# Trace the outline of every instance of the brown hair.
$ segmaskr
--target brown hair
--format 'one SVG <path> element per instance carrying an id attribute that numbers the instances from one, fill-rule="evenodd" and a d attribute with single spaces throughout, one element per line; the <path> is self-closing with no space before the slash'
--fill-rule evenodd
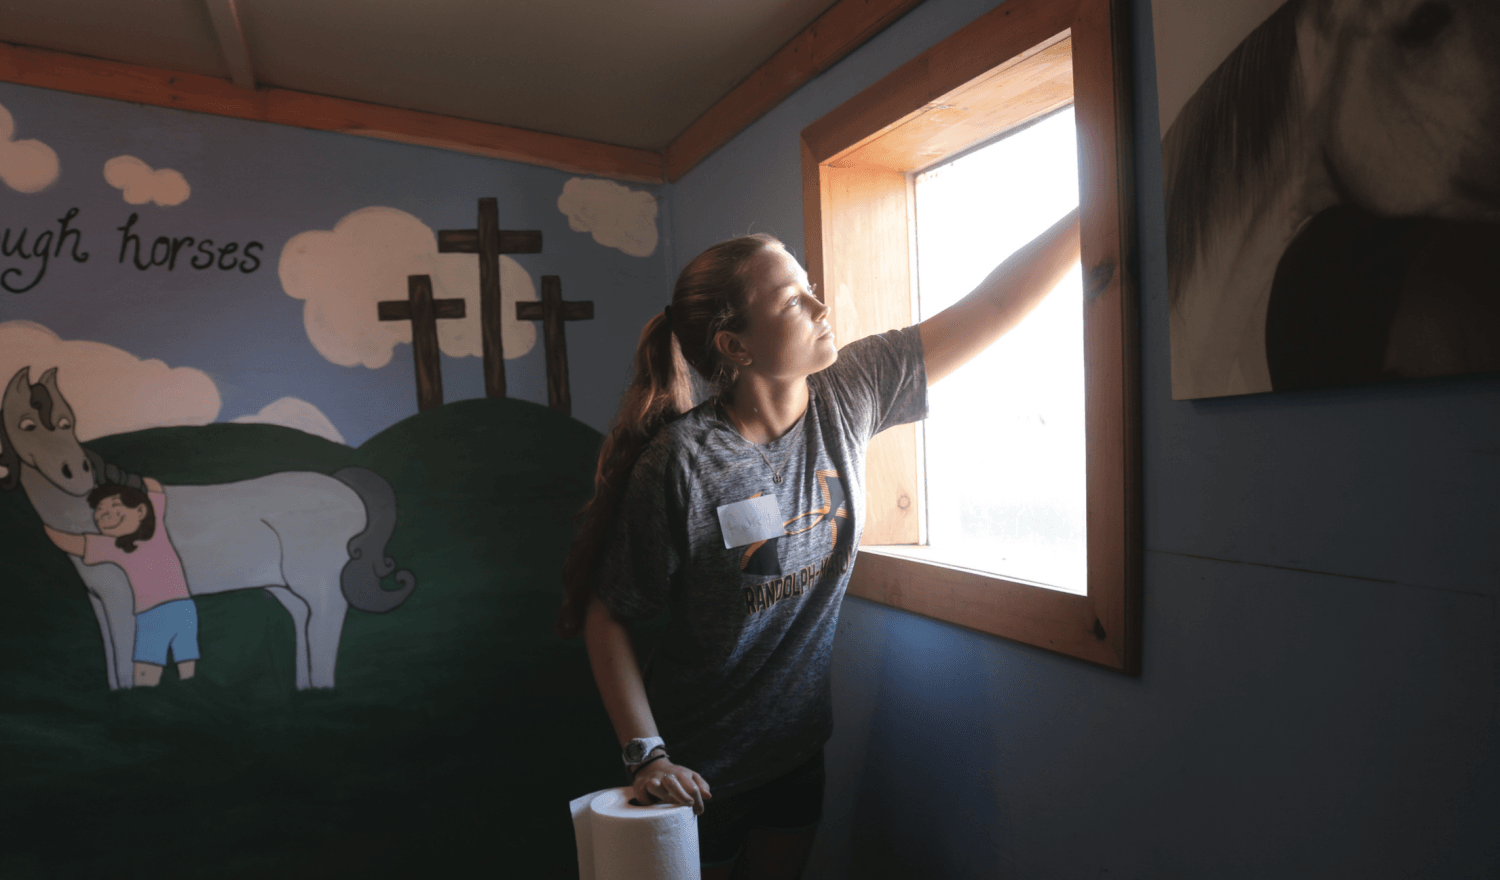
<path id="1" fill-rule="evenodd" d="M 745 329 L 750 282 L 743 270 L 754 256 L 782 244 L 770 235 L 756 234 L 717 243 L 690 262 L 678 277 L 668 311 L 652 318 L 642 331 L 634 358 L 634 373 L 612 427 L 604 441 L 595 473 L 595 494 L 575 518 L 575 539 L 563 567 L 564 599 L 555 623 L 555 631 L 565 639 L 580 634 L 590 594 L 590 581 L 624 484 L 645 446 L 665 424 L 692 408 L 692 391 L 687 365 L 722 392 L 732 386 L 738 374 L 734 364 L 720 354 L 713 340 L 720 331 L 739 332 Z"/>
<path id="2" fill-rule="evenodd" d="M 110 497 L 117 496 L 123 506 L 132 508 L 145 505 L 146 513 L 136 531 L 128 535 L 117 537 L 113 543 L 128 554 L 135 551 L 137 542 L 147 541 L 154 535 L 156 524 L 155 510 L 146 493 L 136 488 L 119 484 L 107 483 L 98 486 L 89 493 L 87 500 L 91 508 L 97 508 L 99 504 Z"/>

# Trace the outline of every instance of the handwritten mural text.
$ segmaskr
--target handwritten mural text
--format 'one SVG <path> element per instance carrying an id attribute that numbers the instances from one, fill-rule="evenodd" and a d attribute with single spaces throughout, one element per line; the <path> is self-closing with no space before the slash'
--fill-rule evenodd
<path id="1" fill-rule="evenodd" d="M 160 266 L 170 272 L 183 265 L 198 270 L 236 271 L 247 274 L 257 271 L 264 264 L 260 256 L 265 246 L 260 242 L 217 242 L 212 238 L 160 235 L 148 239 L 136 225 L 140 221 L 139 213 L 131 213 L 123 225 L 116 227 L 121 236 L 117 263 L 128 264 L 143 272 Z M 32 227 L 4 228 L 0 233 L 0 287 L 11 293 L 25 293 L 37 287 L 46 275 L 52 258 L 61 258 L 65 252 L 77 263 L 87 262 L 90 255 L 83 247 L 83 230 L 72 225 L 81 210 L 75 206 L 55 221 L 56 229 L 49 224 L 33 234 Z"/>
<path id="2" fill-rule="evenodd" d="M 242 251 L 238 242 L 228 242 L 216 248 L 213 238 L 198 240 L 191 236 L 174 237 L 158 236 L 152 241 L 148 252 L 143 250 L 141 237 L 131 231 L 138 218 L 138 214 L 132 213 L 124 225 L 117 228 L 122 234 L 119 256 L 119 263 L 126 263 L 128 249 L 131 263 L 139 270 L 147 270 L 155 266 L 166 266 L 168 271 L 175 269 L 182 251 L 186 251 L 192 256 L 183 258 L 183 262 L 198 270 L 214 267 L 224 271 L 238 270 L 247 274 L 256 271 L 262 264 L 258 254 L 264 245 L 256 240 L 245 244 Z M 237 252 L 243 253 L 243 262 Z"/>
<path id="3" fill-rule="evenodd" d="M 69 209 L 65 215 L 57 220 L 59 229 L 55 235 L 51 229 L 44 229 L 32 238 L 30 249 L 27 248 L 28 227 L 20 229 L 18 234 L 8 226 L 0 235 L 0 253 L 6 261 L 17 259 L 28 262 L 33 259 L 40 259 L 40 264 L 29 283 L 23 282 L 28 267 L 7 266 L 0 274 L 0 286 L 11 293 L 23 293 L 35 287 L 45 275 L 51 258 L 62 255 L 65 245 L 70 244 L 70 253 L 75 262 L 87 262 L 89 254 L 79 250 L 82 238 L 80 230 L 70 228 L 70 224 L 80 211 L 75 207 Z"/>

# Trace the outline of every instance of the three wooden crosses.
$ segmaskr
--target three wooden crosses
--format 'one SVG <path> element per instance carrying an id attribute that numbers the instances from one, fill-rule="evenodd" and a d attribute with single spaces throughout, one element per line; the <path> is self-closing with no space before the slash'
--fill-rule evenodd
<path id="1" fill-rule="evenodd" d="M 439 253 L 473 253 L 479 256 L 481 334 L 486 397 L 507 396 L 502 337 L 500 254 L 539 253 L 543 247 L 540 230 L 515 231 L 499 229 L 497 199 L 483 198 L 479 200 L 477 229 L 438 231 Z M 464 299 L 433 299 L 430 275 L 408 275 L 408 300 L 378 302 L 378 316 L 380 321 L 411 320 L 419 411 L 441 406 L 443 398 L 436 320 L 466 317 Z M 563 302 L 559 276 L 550 275 L 541 277 L 541 301 L 517 301 L 516 320 L 542 321 L 549 407 L 571 415 L 564 321 L 593 319 L 593 301 Z"/>

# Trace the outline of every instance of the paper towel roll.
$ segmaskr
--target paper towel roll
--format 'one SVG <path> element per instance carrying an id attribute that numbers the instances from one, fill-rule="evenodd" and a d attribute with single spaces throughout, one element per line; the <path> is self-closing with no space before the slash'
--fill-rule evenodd
<path id="1" fill-rule="evenodd" d="M 637 807 L 628 803 L 632 791 L 626 787 L 602 790 L 576 799 L 570 803 L 575 827 L 581 880 L 701 880 L 696 819 L 690 806 L 664 804 Z"/>

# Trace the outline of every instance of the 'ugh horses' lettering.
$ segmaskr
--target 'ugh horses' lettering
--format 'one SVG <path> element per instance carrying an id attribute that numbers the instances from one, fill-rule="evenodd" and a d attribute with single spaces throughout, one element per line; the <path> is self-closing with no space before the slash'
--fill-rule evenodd
<path id="1" fill-rule="evenodd" d="M 260 241 L 216 243 L 209 238 L 157 236 L 148 247 L 134 228 L 140 219 L 139 213 L 131 213 L 125 223 L 116 229 L 122 233 L 117 263 L 129 263 L 142 272 L 161 265 L 171 272 L 181 263 L 200 271 L 216 267 L 221 271 L 238 271 L 247 275 L 256 271 L 264 264 L 261 256 L 264 246 Z M 72 226 L 81 209 L 74 207 L 56 221 L 56 228 L 44 228 L 34 234 L 30 227 L 4 228 L 0 233 L 0 287 L 11 293 L 24 293 L 35 289 L 46 275 L 52 258 L 63 257 L 65 250 L 75 263 L 83 263 L 89 259 L 89 253 L 82 249 L 83 231 Z M 38 260 L 31 278 L 25 278 L 33 260 Z"/>

